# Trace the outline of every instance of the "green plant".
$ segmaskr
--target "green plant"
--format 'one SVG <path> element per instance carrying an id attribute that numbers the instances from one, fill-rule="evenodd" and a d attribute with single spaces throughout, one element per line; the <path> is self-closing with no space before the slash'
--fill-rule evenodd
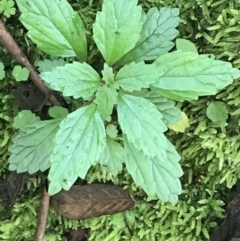
<path id="1" fill-rule="evenodd" d="M 74 61 L 41 73 L 42 78 L 53 89 L 63 92 L 64 96 L 85 101 L 83 106 L 66 116 L 66 110 L 59 109 L 51 115 L 52 120 L 41 121 L 35 118 L 36 122 L 32 123 L 33 118 L 22 118 L 26 125 L 20 128 L 19 133 L 13 140 L 13 144 L 10 148 L 10 170 L 35 172 L 39 170 L 43 171 L 50 168 L 49 177 L 50 183 L 49 194 L 55 194 L 63 188 L 67 190 L 71 187 L 78 177 L 85 178 L 88 169 L 97 162 L 107 171 L 115 175 L 121 170 L 124 162 L 128 171 L 137 185 L 142 187 L 149 196 L 156 194 L 163 201 L 176 202 L 181 191 L 181 185 L 179 179 L 182 173 L 179 163 L 180 157 L 173 146 L 164 135 L 168 125 L 176 122 L 182 119 L 180 109 L 173 105 L 173 101 L 193 100 L 201 96 L 216 94 L 221 89 L 232 83 L 233 79 L 240 77 L 240 71 L 232 67 L 230 63 L 218 60 L 211 55 L 199 55 L 191 50 L 195 48 L 181 48 L 181 43 L 178 50 L 168 53 L 174 46 L 173 40 L 179 32 L 174 28 L 179 24 L 178 9 L 165 7 L 160 9 L 152 8 L 145 14 L 135 0 L 104 0 L 102 11 L 97 13 L 96 21 L 93 25 L 93 38 L 105 61 L 102 72 L 102 76 L 86 62 L 88 56 L 84 25 L 80 17 L 66 1 L 54 0 L 50 2 L 46 0 L 16 0 L 22 14 L 20 19 L 29 32 L 29 36 L 41 50 L 51 55 L 59 57 L 77 57 L 81 62 Z M 166 112 L 165 105 L 170 106 Z"/>
<path id="2" fill-rule="evenodd" d="M 26 67 L 22 68 L 21 66 L 17 65 L 13 67 L 12 75 L 18 83 L 20 81 L 25 81 L 27 80 L 29 75 L 29 71 Z M 6 77 L 5 74 L 4 66 L 2 62 L 0 62 L 0 80 L 4 79 Z"/>
<path id="3" fill-rule="evenodd" d="M 21 81 L 25 81 L 27 80 L 29 75 L 29 71 L 26 67 L 22 68 L 21 66 L 17 65 L 16 65 L 13 70 L 12 74 L 15 79 L 17 82 Z"/>
<path id="4" fill-rule="evenodd" d="M 13 0 L 1 0 L 0 3 L 0 13 L 3 13 L 5 17 L 6 16 L 8 18 L 12 15 L 14 15 L 16 11 L 16 8 L 14 6 L 15 4 Z"/>
<path id="5" fill-rule="evenodd" d="M 4 79 L 5 75 L 5 73 L 4 66 L 2 62 L 0 62 L 0 80 Z"/>
<path id="6" fill-rule="evenodd" d="M 214 123 L 218 125 L 221 124 L 225 124 L 228 116 L 228 111 L 226 105 L 222 102 L 218 101 L 214 101 L 209 104 L 209 105 L 206 112 L 208 118 Z"/>

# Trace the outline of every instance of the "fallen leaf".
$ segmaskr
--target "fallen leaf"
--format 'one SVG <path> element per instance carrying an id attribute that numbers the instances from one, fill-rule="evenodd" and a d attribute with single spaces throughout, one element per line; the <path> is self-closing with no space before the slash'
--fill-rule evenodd
<path id="1" fill-rule="evenodd" d="M 68 191 L 63 190 L 57 194 L 52 196 L 52 205 L 55 210 L 62 215 L 70 219 L 83 219 L 97 217 L 103 215 L 108 215 L 117 213 L 122 212 L 131 208 L 134 206 L 134 202 L 131 198 L 128 192 L 119 186 L 103 184 L 89 184 L 87 185 L 75 185 Z"/>

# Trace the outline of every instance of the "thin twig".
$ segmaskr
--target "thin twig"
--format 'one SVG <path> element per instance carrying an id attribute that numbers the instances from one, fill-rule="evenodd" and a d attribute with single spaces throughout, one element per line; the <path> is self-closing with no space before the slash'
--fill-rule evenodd
<path id="1" fill-rule="evenodd" d="M 48 87 L 45 86 L 43 80 L 42 80 L 32 64 L 29 61 L 27 57 L 22 51 L 16 42 L 11 35 L 7 30 L 4 25 L 4 24 L 0 18 L 0 42 L 14 58 L 17 62 L 29 69 L 30 73 L 30 78 L 33 82 L 45 96 L 49 96 L 49 101 L 54 105 L 62 106 L 61 105 L 61 104 L 51 92 Z"/>
<path id="2" fill-rule="evenodd" d="M 6 49 L 14 58 L 18 63 L 24 66 L 29 69 L 30 73 L 30 78 L 33 82 L 46 97 L 48 97 L 50 102 L 54 105 L 62 106 L 61 105 L 61 104 L 51 92 L 48 87 L 45 86 L 43 81 L 38 74 L 34 67 L 29 61 L 27 57 L 22 51 L 16 42 L 11 35 L 7 30 L 4 25 L 4 24 L 0 18 L 0 44 L 2 44 Z M 44 186 L 42 199 L 41 204 L 41 209 L 38 221 L 38 224 L 37 229 L 35 235 L 35 241 L 43 241 L 45 232 L 47 217 L 48 217 L 48 213 L 50 198 Z"/>
<path id="3" fill-rule="evenodd" d="M 48 214 L 49 205 L 50 201 L 50 197 L 46 190 L 46 189 L 44 186 L 43 193 L 41 204 L 41 208 L 39 217 L 38 222 L 37 229 L 35 234 L 35 238 L 34 241 L 43 241 L 46 227 L 46 225 Z"/>

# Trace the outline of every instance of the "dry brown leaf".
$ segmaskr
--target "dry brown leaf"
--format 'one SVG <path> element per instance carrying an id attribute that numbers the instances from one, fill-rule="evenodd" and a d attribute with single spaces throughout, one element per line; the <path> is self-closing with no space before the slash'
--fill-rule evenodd
<path id="1" fill-rule="evenodd" d="M 102 215 L 107 215 L 122 212 L 131 208 L 134 206 L 134 202 L 131 198 L 128 192 L 119 186 L 103 184 L 90 184 L 86 185 L 75 185 L 68 191 L 63 190 L 57 194 L 52 197 L 52 205 L 57 212 L 66 217 L 70 219 L 83 219 L 101 216 Z"/>

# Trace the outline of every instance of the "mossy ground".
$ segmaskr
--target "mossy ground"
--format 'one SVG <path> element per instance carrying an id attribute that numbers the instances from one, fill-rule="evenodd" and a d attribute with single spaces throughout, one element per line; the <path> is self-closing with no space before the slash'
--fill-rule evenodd
<path id="1" fill-rule="evenodd" d="M 232 188 L 237 186 L 240 175 L 240 160 L 239 156 L 240 138 L 239 128 L 240 100 L 240 85 L 238 80 L 215 96 L 201 98 L 197 101 L 179 104 L 190 120 L 191 126 L 183 135 L 169 132 L 168 136 L 175 145 L 182 157 L 181 164 L 185 173 L 181 180 L 184 190 L 177 205 L 163 204 L 154 197 L 148 198 L 145 193 L 137 188 L 127 173 L 120 174 L 116 179 L 105 173 L 98 167 L 92 168 L 87 177 L 88 182 L 99 181 L 111 181 L 123 185 L 130 190 L 138 201 L 135 208 L 131 211 L 126 213 L 128 228 L 125 224 L 122 214 L 97 218 L 81 221 L 73 221 L 60 217 L 50 208 L 45 241 L 61 240 L 62 233 L 79 226 L 91 229 L 90 240 L 103 241 L 111 240 L 154 241 L 202 241 L 209 240 L 209 233 L 212 227 L 216 226 L 216 221 L 224 215 L 224 204 L 228 202 L 231 197 Z M 195 1 L 183 0 L 162 0 L 148 1 L 139 1 L 146 10 L 153 5 L 159 7 L 166 6 L 179 7 L 182 21 L 179 27 L 180 37 L 189 39 L 196 44 L 200 53 L 210 53 L 223 60 L 230 60 L 235 67 L 240 67 L 240 58 L 239 54 L 240 46 L 240 14 L 238 1 L 232 0 L 199 0 Z M 29 183 L 22 200 L 14 206 L 12 218 L 1 222 L 0 229 L 4 233 L 0 235 L 0 240 L 32 240 L 36 228 L 40 199 L 40 180 L 36 178 Z M 13 118 L 17 113 L 18 109 L 10 93 L 11 88 L 14 84 L 11 73 L 15 63 L 7 52 L 1 49 L 0 59 L 4 63 L 7 73 L 7 77 L 0 85 L 0 97 L 2 101 L 0 105 L 0 175 L 3 180 L 7 171 L 8 146 L 14 131 L 12 127 Z M 79 11 L 87 28 L 89 48 L 92 57 L 90 62 L 95 66 L 99 66 L 99 53 L 95 53 L 95 46 L 91 37 L 91 25 L 95 18 L 96 11 L 101 8 L 101 1 L 83 0 L 70 0 L 74 8 Z M 45 57 L 43 53 L 37 50 L 31 41 L 26 41 L 25 32 L 15 16 L 6 20 L 6 24 L 16 40 L 28 56 L 32 62 Z M 228 125 L 224 128 L 215 127 L 206 116 L 206 110 L 208 102 L 214 99 L 222 100 L 226 104 L 231 114 L 228 119 Z"/>

